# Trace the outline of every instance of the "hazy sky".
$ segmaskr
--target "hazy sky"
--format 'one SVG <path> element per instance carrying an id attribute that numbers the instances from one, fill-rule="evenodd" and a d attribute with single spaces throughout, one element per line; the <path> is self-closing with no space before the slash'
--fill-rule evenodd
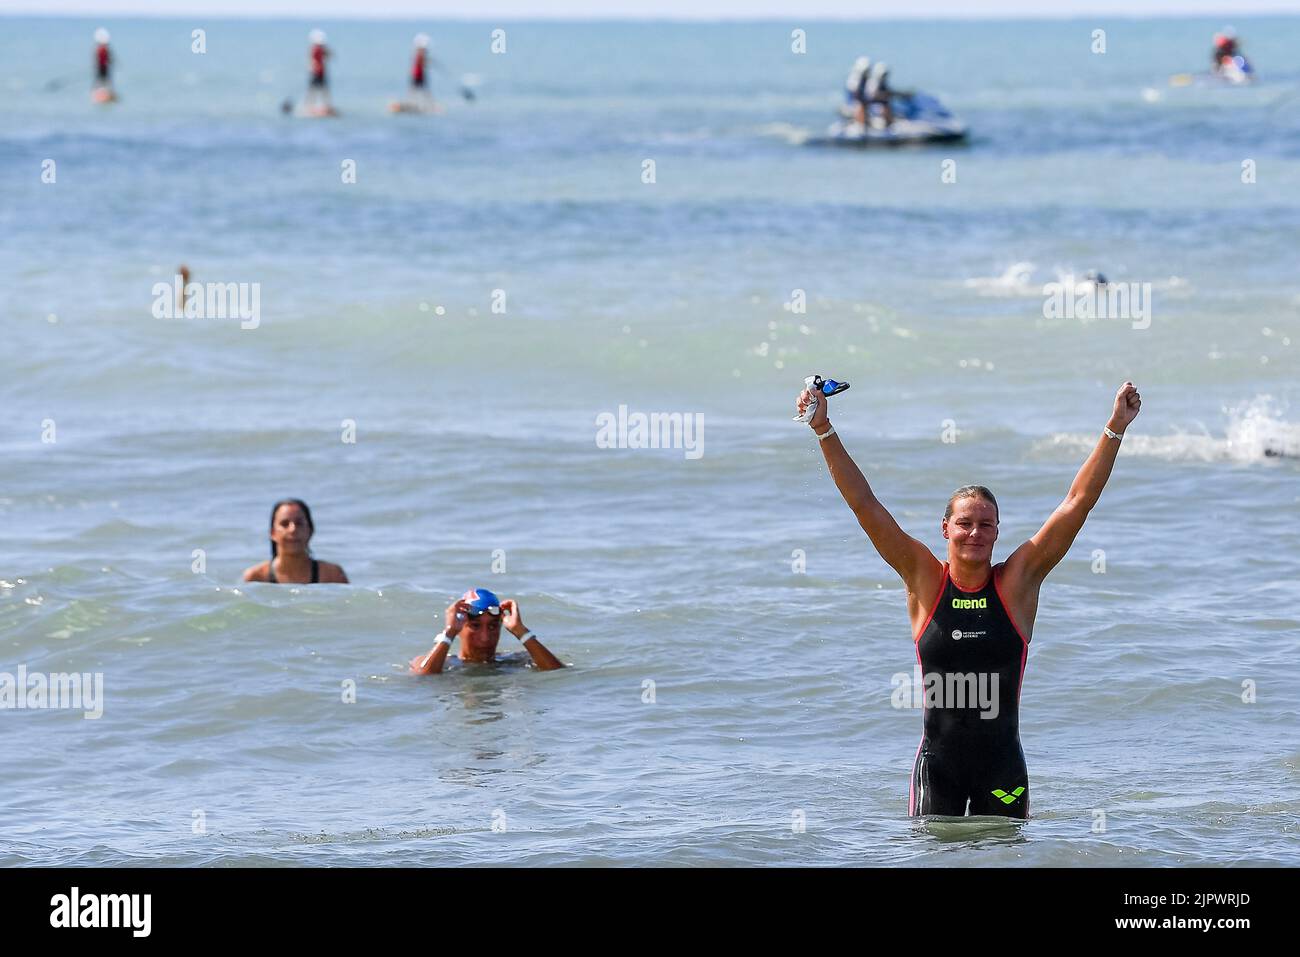
<path id="1" fill-rule="evenodd" d="M 1248 13 L 1300 13 L 1300 0 L 905 0 L 708 0 L 459 0 L 293 0 L 33 0 L 0 0 L 0 13 L 59 14 L 109 17 L 119 15 L 191 16 L 271 16 L 334 19 L 357 17 L 432 20 L 449 18 L 483 20 L 571 17 L 604 19 L 619 17 L 687 19 L 893 19 L 911 17 L 959 16 L 963 17 L 1127 15 L 1209 15 L 1229 20 Z"/>

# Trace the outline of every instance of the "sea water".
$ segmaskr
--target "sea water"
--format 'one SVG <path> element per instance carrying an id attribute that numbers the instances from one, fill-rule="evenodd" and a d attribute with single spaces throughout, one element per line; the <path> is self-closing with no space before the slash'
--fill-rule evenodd
<path id="1" fill-rule="evenodd" d="M 0 673 L 102 675 L 102 716 L 71 706 L 0 710 L 0 744 L 10 769 L 0 820 L 0 864 L 1023 864 L 1296 864 L 1300 769 L 1297 729 L 1300 280 L 1295 266 L 1300 229 L 1300 19 L 1242 19 L 1235 23 L 1262 79 L 1254 88 L 1170 87 L 1168 76 L 1206 65 L 1214 20 L 669 24 L 112 20 L 117 105 L 89 103 L 91 20 L 0 19 L 0 314 L 6 328 L 0 358 Z M 1035 798 L 1029 823 L 908 821 L 905 807 L 921 712 L 892 706 L 893 679 L 915 665 L 903 591 L 838 496 L 807 427 L 789 420 L 804 376 L 815 372 L 853 383 L 831 406 L 839 434 L 901 526 L 943 555 L 939 520 L 951 489 L 981 482 L 1000 497 L 1000 561 L 1060 503 L 1128 378 L 1144 397 L 1100 504 L 1043 590 L 1021 700 L 1021 733 Z M 895 86 L 935 93 L 972 128 L 968 145 L 858 153 L 802 145 L 831 122 L 849 64 L 861 52 L 891 62 Z M 570 668 L 551 674 L 508 662 L 412 679 L 405 662 L 429 650 L 449 600 L 477 584 L 519 601 L 525 622 Z M 349 586 L 243 585 L 242 570 L 266 557 L 270 503 L 292 494 L 313 506 L 315 555 L 344 565 Z M 1148 318 L 1048 317 L 1046 286 L 1094 271 L 1150 291 Z M 155 318 L 154 302 L 184 262 L 194 283 L 257 286 L 257 323 L 223 314 Z M 328 29 L 337 120 L 308 122 L 280 114 L 305 88 L 306 32 Z M 432 77 L 443 116 L 392 116 L 418 29 L 455 78 Z M 599 433 L 621 410 L 671 424 L 660 447 Z M 699 424 L 687 449 L 671 422 Z"/>

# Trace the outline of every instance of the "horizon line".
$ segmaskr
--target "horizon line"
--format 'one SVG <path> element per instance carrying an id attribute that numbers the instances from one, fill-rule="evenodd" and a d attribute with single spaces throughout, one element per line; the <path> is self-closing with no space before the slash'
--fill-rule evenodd
<path id="1" fill-rule="evenodd" d="M 1217 12 L 1175 12 L 1153 11 L 1138 13 L 1121 12 L 1081 13 L 937 13 L 879 16 L 841 16 L 829 14 L 798 18 L 733 15 L 660 15 L 592 16 L 559 13 L 551 16 L 537 16 L 534 12 L 525 17 L 506 15 L 489 19 L 478 16 L 441 15 L 426 17 L 399 14 L 331 12 L 317 17 L 288 12 L 249 13 L 106 11 L 0 10 L 0 19 L 185 20 L 201 17 L 212 20 L 260 22 L 328 22 L 332 21 L 491 24 L 535 24 L 565 22 L 582 23 L 747 23 L 760 24 L 932 22 L 1073 21 L 1100 19 L 1135 21 L 1139 20 L 1212 19 L 1233 20 L 1298 18 L 1300 14 L 1300 5 L 1294 10 L 1253 9 Z"/>

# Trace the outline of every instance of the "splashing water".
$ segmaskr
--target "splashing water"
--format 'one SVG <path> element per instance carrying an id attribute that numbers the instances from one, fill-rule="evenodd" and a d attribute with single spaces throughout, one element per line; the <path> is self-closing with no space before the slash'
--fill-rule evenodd
<path id="1" fill-rule="evenodd" d="M 1223 408 L 1228 418 L 1223 436 L 1216 436 L 1206 429 L 1200 432 L 1177 430 L 1172 435 L 1147 435 L 1138 433 L 1126 437 L 1120 454 L 1150 457 L 1168 461 L 1229 462 L 1248 464 L 1273 459 L 1300 458 L 1300 424 L 1285 420 L 1278 402 L 1270 395 L 1261 395 Z M 1066 449 L 1073 454 L 1086 453 L 1097 442 L 1094 434 L 1056 433 L 1036 445 L 1036 449 Z"/>

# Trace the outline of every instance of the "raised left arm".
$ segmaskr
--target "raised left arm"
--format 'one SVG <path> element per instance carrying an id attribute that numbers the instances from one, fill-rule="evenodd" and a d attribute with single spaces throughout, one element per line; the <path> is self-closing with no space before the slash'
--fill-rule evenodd
<path id="1" fill-rule="evenodd" d="M 556 670 L 565 666 L 523 625 L 517 603 L 511 599 L 501 601 L 501 608 L 505 615 L 504 626 L 517 638 L 523 638 L 526 634 L 528 638 L 521 643 L 530 656 L 534 665 L 540 670 Z"/>
<path id="2" fill-rule="evenodd" d="M 1122 436 L 1141 408 L 1140 395 L 1133 383 L 1126 381 L 1117 393 L 1112 414 L 1097 444 L 1077 474 L 1064 500 L 1036 533 L 1010 556 L 1006 563 L 1031 582 L 1039 583 L 1063 559 L 1076 538 L 1093 506 L 1097 503 L 1110 476 L 1121 441 L 1107 433 Z"/>

